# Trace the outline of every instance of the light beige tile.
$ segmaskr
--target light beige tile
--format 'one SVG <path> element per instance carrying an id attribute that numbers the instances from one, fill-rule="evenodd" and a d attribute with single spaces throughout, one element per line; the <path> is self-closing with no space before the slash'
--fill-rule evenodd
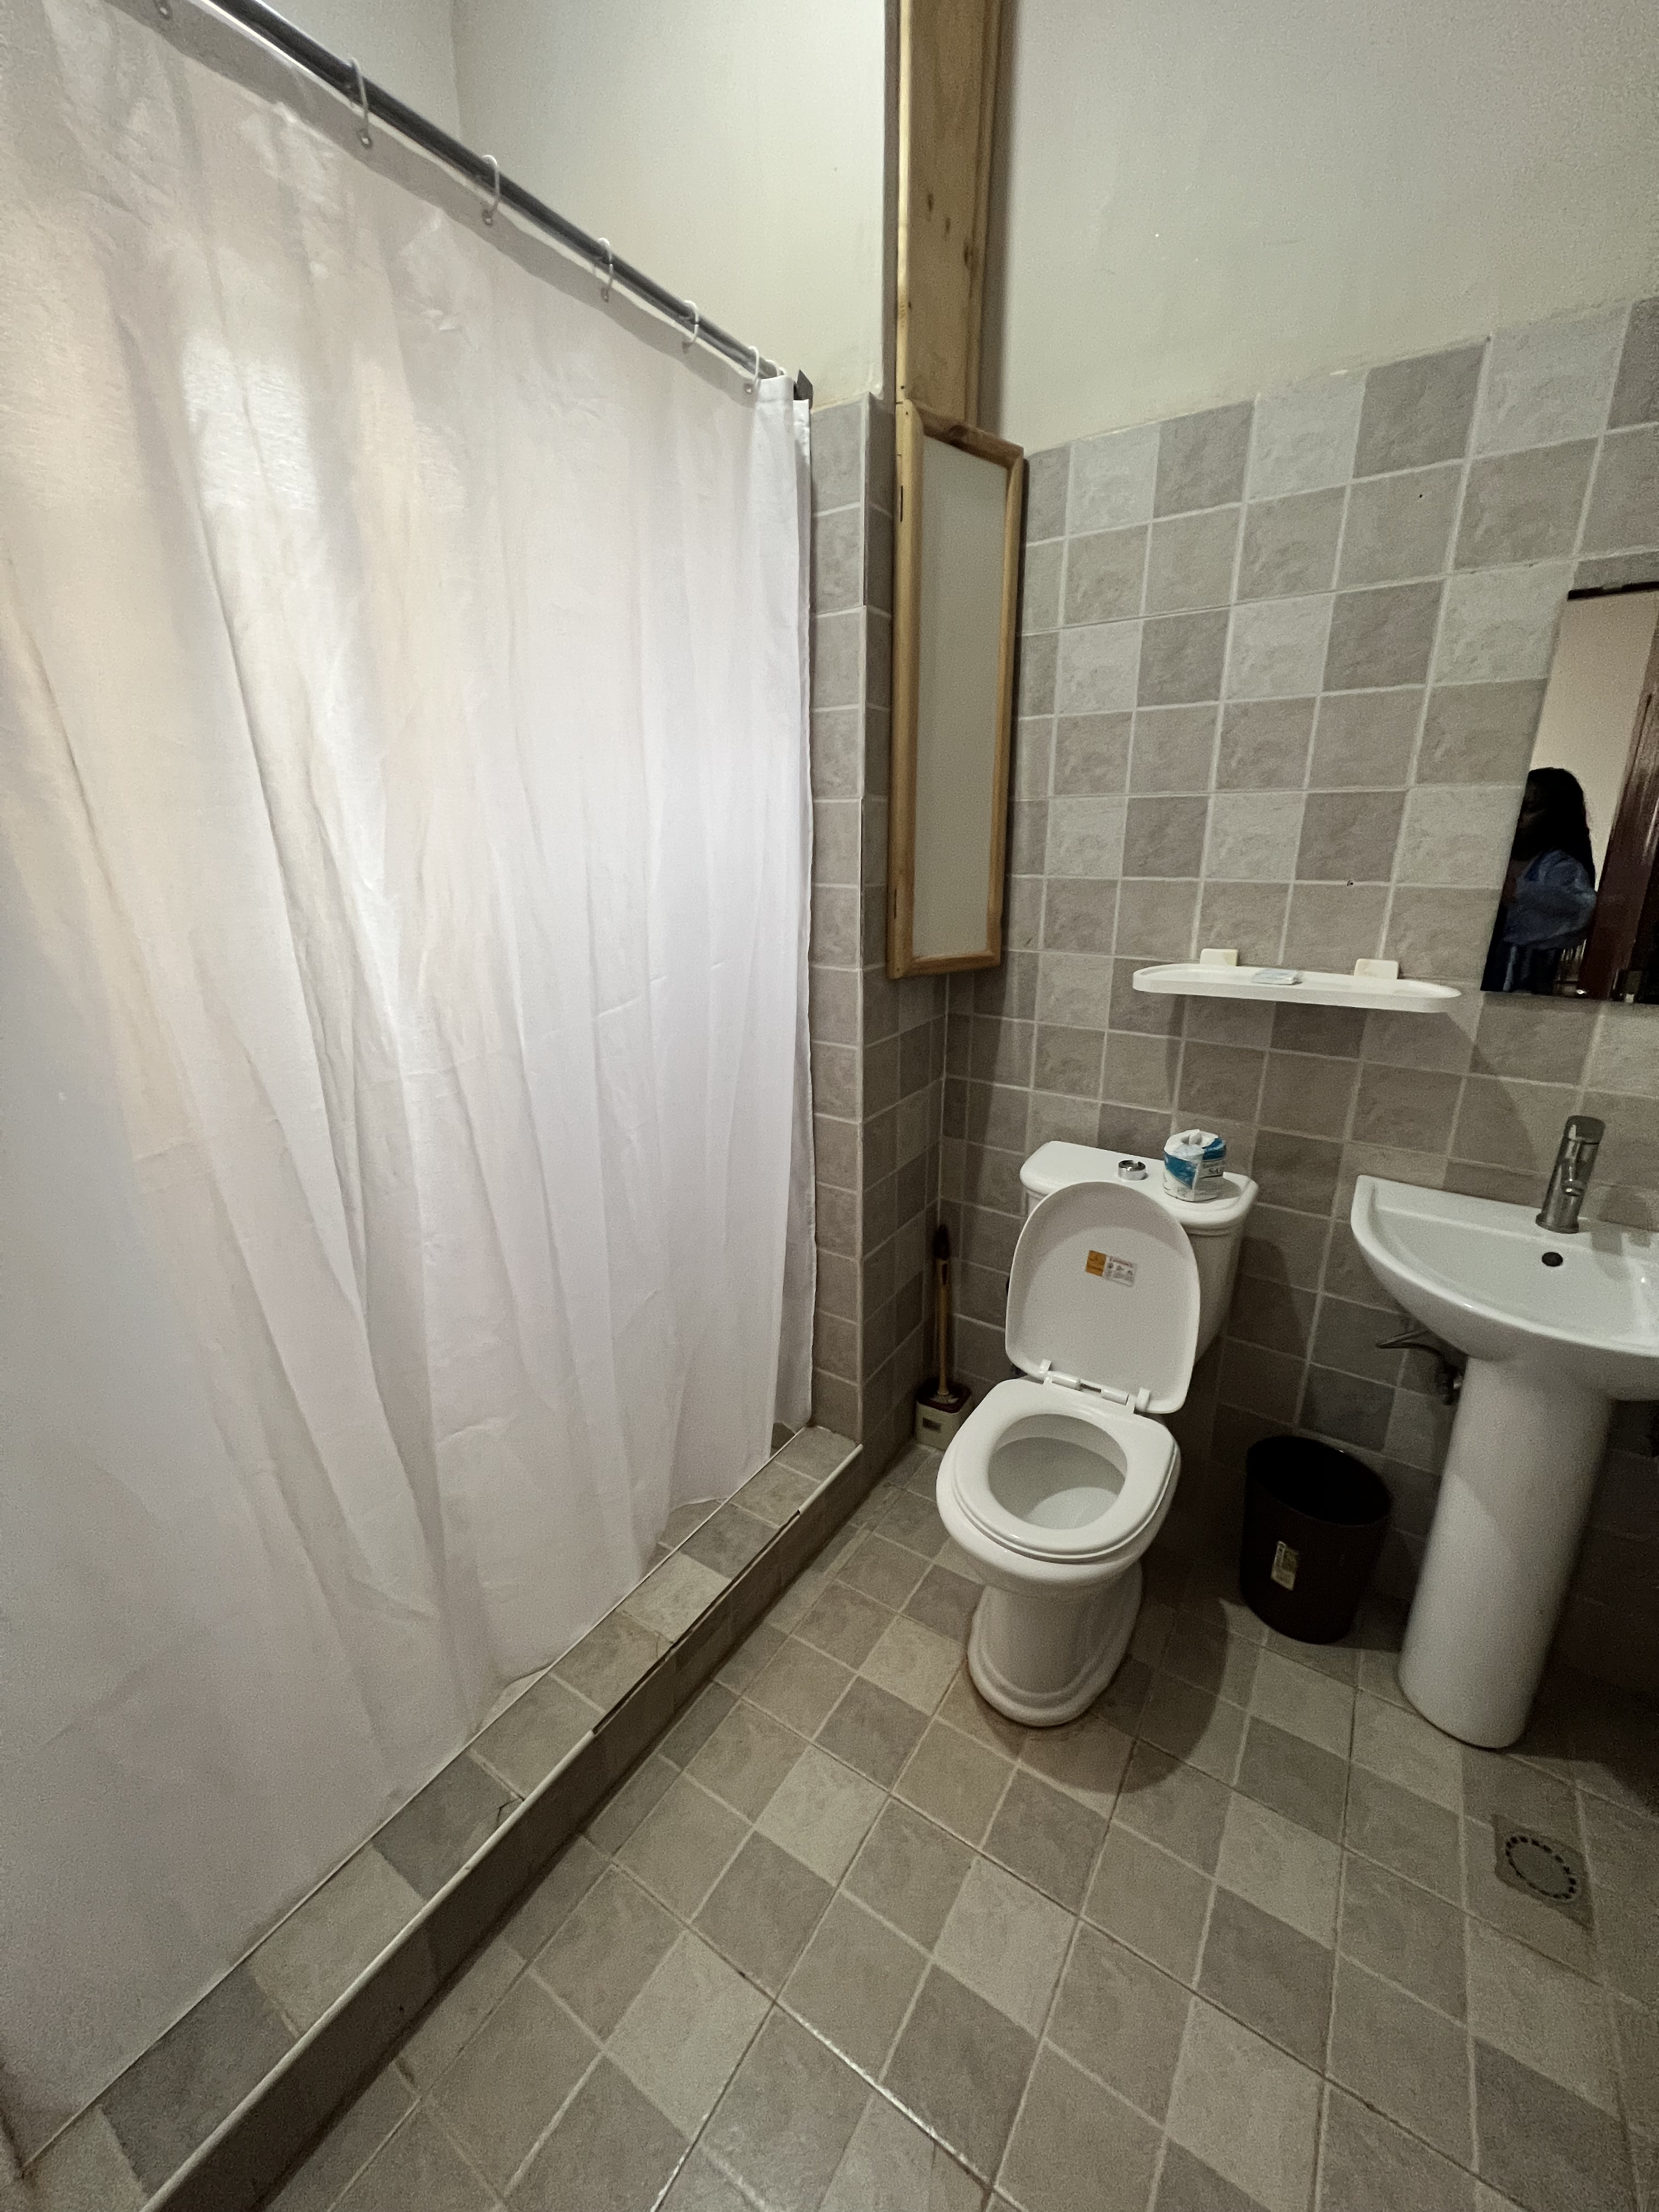
<path id="1" fill-rule="evenodd" d="M 1474 2034 L 1609 2113 L 1619 2113 L 1619 2098 L 1606 1999 L 1598 1985 L 1473 1919 L 1467 1923 L 1469 2026 Z"/>
<path id="2" fill-rule="evenodd" d="M 1362 1692 L 1356 1703 L 1352 1756 L 1354 1762 L 1456 1814 L 1462 1810 L 1462 1747 L 1413 1711 Z"/>
<path id="3" fill-rule="evenodd" d="M 644 1626 L 672 1641 L 683 1634 L 726 1586 L 727 1578 L 681 1552 L 664 1562 L 623 1601 L 623 1610 Z"/>
<path id="4" fill-rule="evenodd" d="M 769 2008 L 765 1996 L 689 1930 L 680 1936 L 612 2033 L 607 2047 L 610 2057 L 684 2134 L 693 2136 L 708 2115 Z"/>
<path id="5" fill-rule="evenodd" d="M 1202 2000 L 1193 2002 L 1168 2115 L 1170 2136 L 1270 2212 L 1305 2212 L 1311 2197 L 1320 2100 L 1318 2076 Z"/>
<path id="6" fill-rule="evenodd" d="M 1334 1940 L 1340 1858 L 1338 1846 L 1252 1800 L 1234 1793 L 1229 1804 L 1216 1874 L 1221 1883 L 1318 1942 L 1329 1946 Z"/>
<path id="7" fill-rule="evenodd" d="M 957 1647 L 902 1615 L 895 1618 L 866 1658 L 860 1670 L 865 1676 L 923 1712 L 933 1713 L 950 1686 L 961 1660 Z"/>
<path id="8" fill-rule="evenodd" d="M 1267 1650 L 1261 1655 L 1251 1696 L 1251 1711 L 1276 1725 L 1346 1759 L 1350 1747 L 1354 1693 L 1349 1686 Z"/>
<path id="9" fill-rule="evenodd" d="M 383 1948 L 402 1932 L 421 1907 L 419 1894 L 377 1851 L 365 1846 L 286 1919 L 253 1953 L 248 1963 L 254 1978 L 297 2032 L 310 2027 Z"/>
<path id="10" fill-rule="evenodd" d="M 832 1884 L 839 1881 L 885 1800 L 880 1789 L 815 1747 L 808 1747 L 775 1791 L 757 1824 L 760 1831 Z"/>
<path id="11" fill-rule="evenodd" d="M 1048 1899 L 987 1860 L 976 1856 L 952 1906 L 935 1949 L 935 1959 L 950 1972 L 1034 2035 L 1040 2029 L 1065 1957 L 1073 1923 L 1071 1916 Z"/>

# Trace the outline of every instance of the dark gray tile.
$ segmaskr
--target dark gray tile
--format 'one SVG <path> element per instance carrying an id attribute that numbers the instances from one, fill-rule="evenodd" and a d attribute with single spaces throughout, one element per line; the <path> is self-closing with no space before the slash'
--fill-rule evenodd
<path id="1" fill-rule="evenodd" d="M 1063 619 L 1068 626 L 1133 617 L 1140 613 L 1143 578 L 1146 565 L 1147 532 L 1144 526 L 1072 538 L 1066 544 Z"/>
<path id="2" fill-rule="evenodd" d="M 1160 516 L 1221 506 L 1238 499 L 1243 490 L 1252 413 L 1251 403 L 1244 402 L 1164 422 L 1160 427 L 1154 513 Z"/>
<path id="3" fill-rule="evenodd" d="M 941 1931 L 975 1855 L 962 1843 L 902 1804 L 890 1801 L 882 1812 L 846 1879 L 845 1888 L 921 1944 L 931 1948 Z"/>
<path id="4" fill-rule="evenodd" d="M 1072 1911 L 1079 1910 L 1097 1856 L 1106 1835 L 1106 1820 L 1066 1795 L 1023 1771 L 1017 1771 L 1007 1788 L 983 1846 L 985 1852 Z"/>
<path id="5" fill-rule="evenodd" d="M 1215 1871 L 1230 1793 L 1221 1783 L 1149 1741 L 1135 1745 L 1124 1777 L 1115 1818 L 1144 1838 L 1158 1844 L 1211 1875 Z"/>
<path id="6" fill-rule="evenodd" d="M 1328 693 L 1321 699 L 1308 781 L 1313 789 L 1402 787 L 1409 779 L 1423 702 L 1421 690 L 1407 688 L 1348 693 Z"/>
<path id="7" fill-rule="evenodd" d="M 1348 1775 L 1347 1761 L 1260 1718 L 1252 1718 L 1248 1726 L 1237 1783 L 1238 1790 L 1310 1830 L 1334 1842 L 1341 1840 Z"/>
<path id="8" fill-rule="evenodd" d="M 1482 2179 L 1533 2212 L 1635 2212 L 1628 2156 L 1622 2130 L 1615 2119 L 1477 2038 L 1473 2044 Z"/>
<path id="9" fill-rule="evenodd" d="M 927 1717 L 871 1682 L 855 1679 L 836 1709 L 817 1732 L 817 1741 L 824 1748 L 883 1787 L 890 1789 L 927 1726 Z"/>
<path id="10" fill-rule="evenodd" d="M 980 1594 L 980 1586 L 942 1566 L 931 1566 L 903 1608 L 907 1614 L 936 1632 L 952 1640 L 964 1638 Z"/>
<path id="11" fill-rule="evenodd" d="M 1616 428 L 1659 420 L 1659 296 L 1637 301 L 1632 311 L 1611 406 L 1608 427 Z"/>
<path id="12" fill-rule="evenodd" d="M 1334 601 L 1322 684 L 1328 691 L 1421 684 L 1427 674 L 1439 610 L 1441 586 L 1437 581 L 1397 585 L 1376 589 L 1339 593 Z"/>
<path id="13" fill-rule="evenodd" d="M 1461 458 L 1466 450 L 1474 407 L 1484 347 L 1475 344 L 1389 364 L 1367 373 L 1353 474 L 1363 477 Z"/>
<path id="14" fill-rule="evenodd" d="M 738 1704 L 692 1758 L 686 1771 L 704 1787 L 751 1820 L 757 1817 L 805 1747 L 803 1738 L 764 1711 L 745 1701 Z"/>
<path id="15" fill-rule="evenodd" d="M 555 1675 L 603 1711 L 613 1706 L 642 1678 L 665 1648 L 665 1639 L 618 1609 L 608 1615 L 555 1664 Z M 484 1746 L 503 1728 L 498 1721 L 485 1733 Z M 528 1698 L 544 1688 L 544 1682 L 526 1694 Z"/>
<path id="16" fill-rule="evenodd" d="M 1126 712 L 1058 716 L 1054 726 L 1054 795 L 1115 795 L 1126 788 L 1133 715 Z"/>
<path id="17" fill-rule="evenodd" d="M 410 2212 L 415 2206 L 443 2206 L 446 2212 L 490 2212 L 495 2202 L 492 2193 L 466 2164 L 435 2123 L 425 2112 L 417 2111 L 397 2130 L 339 2200 L 337 2212 Z"/>
<path id="18" fill-rule="evenodd" d="M 1360 2099 L 1412 2130 L 1459 2164 L 1471 2163 L 1472 2142 L 1465 2037 L 1462 2029 L 1398 1989 L 1344 1959 L 1339 1963 L 1328 2059 L 1330 2076 Z"/>
<path id="19" fill-rule="evenodd" d="M 406 2115 L 415 2098 L 396 2064 L 383 2069 L 329 2126 L 327 2131 L 270 2201 L 267 2212 L 331 2212 L 350 2180 L 360 2173 Z M 84 2200 L 84 2212 L 103 2212 L 94 2199 Z"/>
<path id="20" fill-rule="evenodd" d="M 1461 568 L 1513 563 L 1571 554 L 1596 447 L 1592 440 L 1483 458 L 1470 466 L 1455 564 Z"/>
<path id="21" fill-rule="evenodd" d="M 1079 1930 L 1055 1998 L 1046 2031 L 1049 2041 L 1158 2122 L 1165 2116 L 1189 2008 L 1188 1990 L 1124 1947 L 1086 1926 Z"/>
<path id="22" fill-rule="evenodd" d="M 1104 1039 L 1103 1031 L 1040 1024 L 1036 1032 L 1034 1087 L 1042 1091 L 1091 1099 L 1099 1096 Z"/>
<path id="23" fill-rule="evenodd" d="M 1213 706 L 1204 705 L 1140 709 L 1134 717 L 1133 746 L 1128 787 L 1135 793 L 1202 793 L 1209 790 L 1216 731 L 1216 714 Z"/>
<path id="24" fill-rule="evenodd" d="M 1207 799 L 1191 797 L 1133 797 L 1128 800 L 1122 869 L 1125 878 L 1196 878 L 1200 871 L 1208 812 Z"/>
<path id="25" fill-rule="evenodd" d="M 1195 1978 L 1212 1886 L 1208 1877 L 1139 1836 L 1120 1820 L 1109 1831 L 1085 1907 L 1087 1918 L 1188 1984 Z"/>
<path id="26" fill-rule="evenodd" d="M 832 1893 L 830 1885 L 764 1835 L 751 1834 L 698 1914 L 695 1926 L 753 1980 L 774 1996 L 781 1989 L 823 1913 Z"/>
<path id="27" fill-rule="evenodd" d="M 1218 1887 L 1212 1906 L 1198 1984 L 1198 1992 L 1316 2070 L 1322 2067 L 1329 2015 L 1334 1954 L 1329 1950 L 1231 1891 Z"/>
<path id="28" fill-rule="evenodd" d="M 1176 704 L 1218 699 L 1224 662 L 1228 621 L 1225 609 L 1147 620 L 1143 625 L 1137 696 L 1139 706 Z"/>
<path id="29" fill-rule="evenodd" d="M 1224 711 L 1215 775 L 1217 790 L 1300 789 L 1306 773 L 1316 703 L 1311 697 L 1230 702 Z"/>
<path id="30" fill-rule="evenodd" d="M 555 1932 L 535 1961 L 537 1973 L 597 2035 L 608 2036 L 672 1945 L 679 1931 L 673 1917 L 632 1881 L 613 1868 L 606 1870 Z"/>
<path id="31" fill-rule="evenodd" d="M 100 2104 L 146 2191 L 155 2191 L 284 2054 L 294 2039 L 275 2008 L 244 1966 L 234 1968 L 106 2090 Z"/>
<path id="32" fill-rule="evenodd" d="M 888 1542 L 878 1534 L 871 1535 L 845 1556 L 838 1569 L 838 1577 L 883 1606 L 895 1610 L 903 1606 L 922 1577 L 926 1564 L 906 1549 Z"/>
<path id="33" fill-rule="evenodd" d="M 1439 574 L 1445 571 L 1462 474 L 1456 464 L 1376 477 L 1355 483 L 1351 489 L 1338 581 L 1345 590 Z"/>
<path id="34" fill-rule="evenodd" d="M 1339 2088 L 1328 2091 L 1322 2156 L 1319 2212 L 1474 2212 L 1474 2177 Z"/>
<path id="35" fill-rule="evenodd" d="M 375 1847 L 422 1898 L 430 1898 L 495 1828 L 503 1814 L 517 1800 L 514 1794 L 464 1753 L 450 1762 L 407 1806 L 374 1835 Z"/>
<path id="36" fill-rule="evenodd" d="M 1035 2039 L 995 2008 L 936 1966 L 930 1969 L 883 2076 L 892 2094 L 974 2171 L 988 2179 L 995 2173 L 1036 2053 Z"/>
<path id="37" fill-rule="evenodd" d="M 840 1662 L 791 1637 L 780 1646 L 758 1675 L 745 1686 L 749 1699 L 803 1735 L 811 1735 L 833 1708 L 851 1679 L 848 1670 Z"/>
<path id="38" fill-rule="evenodd" d="M 802 1640 L 824 1650 L 854 1668 L 860 1665 L 894 1617 L 890 1610 L 845 1583 L 830 1583 L 798 1624 L 794 1632 Z"/>
<path id="39" fill-rule="evenodd" d="M 1404 802 L 1403 792 L 1352 790 L 1310 793 L 1304 806 L 1296 870 L 1297 878 L 1343 882 L 1386 882 L 1391 878 Z"/>
<path id="40" fill-rule="evenodd" d="M 1116 881 L 1051 876 L 1047 883 L 1042 942 L 1045 950 L 1111 952 L 1113 945 L 1117 889 Z M 1024 1123 L 1013 1148 L 1024 1150 Z"/>
<path id="41" fill-rule="evenodd" d="M 1233 505 L 1201 512 L 1176 515 L 1155 522 L 1152 526 L 1146 567 L 1146 611 L 1162 614 L 1228 605 L 1232 598 L 1234 557 L 1239 527 L 1239 509 Z"/>
<path id="42" fill-rule="evenodd" d="M 772 1526 L 730 1501 L 701 1525 L 681 1547 L 691 1558 L 729 1578 L 734 1577 L 765 1547 L 776 1532 Z"/>
<path id="43" fill-rule="evenodd" d="M 601 2059 L 575 2095 L 513 2192 L 514 2212 L 638 2212 L 656 2203 L 685 2154 L 687 2141 L 631 2081 L 607 2059 Z"/>
<path id="44" fill-rule="evenodd" d="M 1346 1868 L 1339 1945 L 1344 1954 L 1398 1983 L 1443 2013 L 1461 2020 L 1465 2013 L 1465 1975 L 1462 1917 L 1452 1905 L 1362 1857 L 1350 1856 Z"/>
<path id="45" fill-rule="evenodd" d="M 1159 2148 L 1158 2130 L 1053 2051 L 1044 2050 L 1036 2062 L 1002 2168 L 1003 2185 L 1023 2203 L 1056 2212 L 1144 2212 Z"/>
<path id="46" fill-rule="evenodd" d="M 1060 537 L 1064 533 L 1070 447 L 1061 447 L 1027 456 L 1026 466 L 1026 505 L 1024 534 L 1030 541 Z"/>
<path id="47" fill-rule="evenodd" d="M 868 2100 L 868 2085 L 818 2039 L 787 2014 L 775 2010 L 767 2020 L 708 2124 L 699 2147 L 740 2185 L 749 2202 L 782 2212 L 816 2212 L 836 2172 Z"/>
<path id="48" fill-rule="evenodd" d="M 739 1845 L 746 1828 L 742 1818 L 683 1774 L 623 1844 L 618 1859 L 657 1897 L 685 1918 L 691 1916 Z"/>
<path id="49" fill-rule="evenodd" d="M 1317 1366 L 1310 1366 L 1298 1425 L 1363 1449 L 1381 1450 L 1386 1437 L 1393 1402 L 1392 1390 L 1386 1385 Z"/>
<path id="50" fill-rule="evenodd" d="M 1247 511 L 1237 592 L 1240 601 L 1322 592 L 1331 587 L 1346 495 L 1340 486 L 1269 500 L 1252 501 Z"/>
<path id="51" fill-rule="evenodd" d="M 503 2190 L 595 2057 L 595 2045 L 531 1974 L 517 1980 L 427 2098 L 472 2161 L 496 2191 Z"/>
<path id="52" fill-rule="evenodd" d="M 1583 534 L 1581 550 L 1588 555 L 1659 544 L 1659 424 L 1611 433 L 1602 441 Z"/>
<path id="53" fill-rule="evenodd" d="M 1256 2202 L 1181 2146 L 1168 2141 L 1152 2212 L 1262 2212 Z M 1370 2206 L 1367 2212 L 1382 2212 L 1381 2206 Z"/>
<path id="54" fill-rule="evenodd" d="M 927 1954 L 844 1894 L 835 1897 L 786 1984 L 783 2001 L 852 2063 L 872 2074 L 879 2073 L 927 1966 Z"/>

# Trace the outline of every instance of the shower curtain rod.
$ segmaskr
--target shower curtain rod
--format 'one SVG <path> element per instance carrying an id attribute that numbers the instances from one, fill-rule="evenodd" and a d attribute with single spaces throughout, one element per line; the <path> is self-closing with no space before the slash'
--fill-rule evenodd
<path id="1" fill-rule="evenodd" d="M 610 248 L 608 241 L 592 236 L 501 173 L 493 156 L 481 155 L 366 76 L 354 59 L 340 58 L 262 0 L 208 0 L 212 9 L 261 38 L 347 100 L 364 120 L 378 119 L 480 188 L 492 213 L 496 204 L 506 207 L 592 267 L 606 286 L 617 284 L 678 326 L 691 343 L 703 344 L 750 375 L 782 374 L 782 368 L 742 342 Z M 793 396 L 810 401 L 813 393 L 808 378 L 796 374 Z M 172 0 L 155 0 L 158 14 L 167 19 L 173 13 Z"/>

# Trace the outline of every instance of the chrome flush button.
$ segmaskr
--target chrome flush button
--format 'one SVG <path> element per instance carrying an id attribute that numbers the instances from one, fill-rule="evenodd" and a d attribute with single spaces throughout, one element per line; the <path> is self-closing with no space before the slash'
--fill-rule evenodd
<path id="1" fill-rule="evenodd" d="M 1147 1173 L 1146 1164 L 1141 1159 L 1132 1158 L 1121 1158 L 1118 1163 L 1117 1170 L 1119 1177 L 1127 1181 L 1137 1182 L 1145 1180 Z"/>

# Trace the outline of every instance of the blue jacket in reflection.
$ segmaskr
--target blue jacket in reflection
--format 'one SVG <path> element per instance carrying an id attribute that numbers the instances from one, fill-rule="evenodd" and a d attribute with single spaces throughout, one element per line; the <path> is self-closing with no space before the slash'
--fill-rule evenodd
<path id="1" fill-rule="evenodd" d="M 1578 860 L 1565 851 L 1552 848 L 1535 856 L 1516 878 L 1512 898 L 1501 906 L 1482 981 L 1483 990 L 1547 993 L 1553 989 L 1564 952 L 1584 938 L 1593 915 L 1596 896 L 1593 875 Z"/>

